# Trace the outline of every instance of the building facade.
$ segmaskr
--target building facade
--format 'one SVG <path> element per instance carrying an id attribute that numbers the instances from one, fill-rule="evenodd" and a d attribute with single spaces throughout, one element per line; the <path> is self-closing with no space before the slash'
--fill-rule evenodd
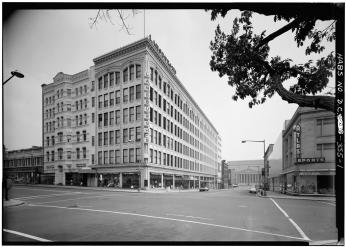
<path id="1" fill-rule="evenodd" d="M 206 184 L 211 188 L 216 187 L 218 163 L 221 149 L 217 131 L 179 80 L 173 67 L 155 42 L 148 37 L 94 59 L 94 66 L 87 70 L 72 76 L 60 73 L 54 78 L 54 83 L 43 86 L 43 112 L 49 116 L 50 110 L 56 114 L 49 118 L 43 118 L 44 133 L 45 173 L 54 174 L 55 183 L 67 184 L 76 182 L 90 186 L 115 186 L 129 188 L 197 188 Z M 52 141 L 52 136 L 56 139 L 62 136 L 63 142 L 52 146 L 46 144 Z M 60 114 L 61 107 L 69 105 L 71 110 Z M 67 127 L 66 119 L 71 119 L 71 125 Z M 54 104 L 50 105 L 48 99 L 53 97 Z M 52 152 L 59 158 L 51 160 Z M 60 129 L 50 130 L 50 121 L 51 125 Z M 67 90 L 71 92 L 68 97 Z"/>
<path id="2" fill-rule="evenodd" d="M 228 168 L 231 172 L 231 184 L 246 185 L 258 185 L 262 183 L 262 174 L 261 172 L 264 165 L 263 164 L 263 160 L 246 160 L 242 161 L 231 161 L 227 162 Z"/>
<path id="3" fill-rule="evenodd" d="M 326 110 L 303 107 L 299 107 L 291 119 L 285 122 L 285 128 L 282 135 L 282 147 L 283 169 L 282 173 L 284 186 L 285 191 L 289 193 L 306 194 L 316 193 L 323 194 L 335 194 L 335 114 Z"/>
<path id="4" fill-rule="evenodd" d="M 42 147 L 33 146 L 33 147 L 25 149 L 6 151 L 4 153 L 4 164 L 3 169 L 4 175 L 10 178 L 17 183 L 38 183 L 45 182 L 43 177 L 41 176 L 43 172 L 43 162 Z"/>

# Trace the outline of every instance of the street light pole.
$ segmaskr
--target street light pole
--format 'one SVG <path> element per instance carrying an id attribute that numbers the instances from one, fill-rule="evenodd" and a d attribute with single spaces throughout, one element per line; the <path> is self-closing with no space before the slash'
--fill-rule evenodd
<path id="1" fill-rule="evenodd" d="M 22 78 L 25 76 L 17 70 L 13 71 L 11 71 L 12 76 L 7 79 L 7 80 L 3 82 L 3 85 L 5 85 L 8 81 L 14 77 Z"/>
<path id="2" fill-rule="evenodd" d="M 266 191 L 267 177 L 266 165 L 265 162 L 266 164 L 265 157 L 265 140 L 243 140 L 240 142 L 244 143 L 249 142 L 262 142 L 263 144 L 263 156 L 264 164 L 263 162 L 264 166 L 263 168 L 264 170 L 264 179 L 263 183 L 264 191 L 264 195 L 266 195 Z"/>

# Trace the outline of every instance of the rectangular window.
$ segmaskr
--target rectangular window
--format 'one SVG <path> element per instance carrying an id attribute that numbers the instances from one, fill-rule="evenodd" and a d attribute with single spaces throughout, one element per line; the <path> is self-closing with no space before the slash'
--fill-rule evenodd
<path id="1" fill-rule="evenodd" d="M 154 162 L 153 163 L 157 164 L 157 150 L 154 150 Z"/>
<path id="2" fill-rule="evenodd" d="M 317 122 L 318 134 L 321 136 L 330 136 L 335 134 L 335 119 L 333 118 L 327 118 L 325 119 L 318 119 Z"/>
<path id="3" fill-rule="evenodd" d="M 136 65 L 136 77 L 137 79 L 141 77 L 141 65 Z"/>
<path id="4" fill-rule="evenodd" d="M 128 149 L 123 149 L 123 163 L 128 163 L 129 162 L 128 155 Z"/>
<path id="5" fill-rule="evenodd" d="M 130 80 L 133 80 L 134 78 L 134 65 L 130 65 L 129 69 L 130 67 Z"/>
<path id="6" fill-rule="evenodd" d="M 104 151 L 104 164 L 108 164 L 109 160 L 108 159 L 108 151 Z"/>
<path id="7" fill-rule="evenodd" d="M 102 100 L 102 95 L 99 95 L 98 98 L 98 107 L 101 108 L 102 108 L 103 103 Z M 78 109 L 78 102 L 77 104 L 77 111 Z"/>
<path id="8" fill-rule="evenodd" d="M 110 131 L 109 134 L 109 145 L 114 145 L 114 131 Z"/>
<path id="9" fill-rule="evenodd" d="M 101 132 L 99 133 L 98 134 L 98 146 L 102 146 L 102 132 Z"/>
<path id="10" fill-rule="evenodd" d="M 153 68 L 150 68 L 150 80 L 153 81 Z"/>
<path id="11" fill-rule="evenodd" d="M 102 77 L 100 77 L 98 81 L 98 90 L 101 90 L 102 88 Z M 77 92 L 78 95 L 78 90 L 76 90 Z"/>
<path id="12" fill-rule="evenodd" d="M 83 159 L 86 159 L 86 147 L 84 147 L 82 148 L 83 152 Z"/>
<path id="13" fill-rule="evenodd" d="M 137 164 L 139 162 L 141 162 L 141 148 L 136 148 L 136 160 Z"/>
<path id="14" fill-rule="evenodd" d="M 141 141 L 141 127 L 136 127 L 136 140 L 137 142 Z"/>
<path id="15" fill-rule="evenodd" d="M 95 144 L 95 138 L 96 137 L 92 136 L 92 146 L 96 145 Z"/>
<path id="16" fill-rule="evenodd" d="M 107 146 L 108 144 L 108 132 L 104 132 L 104 146 Z"/>
<path id="17" fill-rule="evenodd" d="M 153 102 L 153 89 L 154 88 L 150 87 L 150 97 L 149 98 L 151 99 L 149 100 Z"/>
<path id="18" fill-rule="evenodd" d="M 119 94 L 121 94 L 120 90 L 117 90 L 116 93 L 115 98 L 116 96 L 116 103 L 115 101 L 116 105 L 120 104 L 120 99 L 121 95 Z"/>
<path id="19" fill-rule="evenodd" d="M 141 97 L 141 85 L 139 84 L 140 85 L 136 85 L 136 99 L 140 99 Z"/>
<path id="20" fill-rule="evenodd" d="M 110 150 L 109 153 L 109 162 L 110 164 L 114 164 L 115 162 L 114 150 Z"/>
<path id="21" fill-rule="evenodd" d="M 115 72 L 115 84 L 118 85 L 119 85 L 120 81 L 120 72 Z"/>
<path id="22" fill-rule="evenodd" d="M 127 67 L 124 71 L 123 69 L 123 82 L 127 82 L 128 80 L 128 69 Z"/>
<path id="23" fill-rule="evenodd" d="M 108 107 L 108 93 L 106 94 L 104 94 L 104 107 Z"/>
<path id="24" fill-rule="evenodd" d="M 120 124 L 120 110 L 116 110 L 115 113 L 115 123 L 116 125 Z"/>
<path id="25" fill-rule="evenodd" d="M 161 152 L 159 150 L 158 155 L 158 164 L 161 165 Z"/>
<path id="26" fill-rule="evenodd" d="M 110 92 L 109 97 L 110 105 L 111 107 L 114 106 L 114 92 Z"/>
<path id="27" fill-rule="evenodd" d="M 140 121 L 141 119 L 141 105 L 137 105 L 139 106 L 136 106 L 136 121 Z"/>
<path id="28" fill-rule="evenodd" d="M 104 88 L 105 90 L 108 86 L 108 74 L 104 75 Z"/>
<path id="29" fill-rule="evenodd" d="M 150 161 L 148 162 L 153 163 L 153 149 L 150 149 Z"/>
<path id="30" fill-rule="evenodd" d="M 92 97 L 92 107 L 95 107 L 95 97 Z"/>
<path id="31" fill-rule="evenodd" d="M 135 128 L 129 128 L 129 141 L 132 142 L 136 140 L 134 139 L 135 137 Z"/>
<path id="32" fill-rule="evenodd" d="M 116 138 L 115 136 L 116 140 L 115 138 L 115 144 L 119 144 L 120 142 L 120 130 L 116 130 L 115 133 Z"/>
<path id="33" fill-rule="evenodd" d="M 98 164 L 101 165 L 102 163 L 102 151 L 99 151 L 98 154 Z"/>
<path id="34" fill-rule="evenodd" d="M 115 150 L 115 163 L 118 164 L 121 162 L 120 150 Z"/>
<path id="35" fill-rule="evenodd" d="M 128 89 L 130 89 L 129 93 L 130 91 L 130 98 L 129 96 L 130 102 L 134 101 L 135 94 L 135 90 L 134 92 L 135 89 L 134 86 L 132 86 Z"/>
<path id="36" fill-rule="evenodd" d="M 109 112 L 109 125 L 112 126 L 114 125 L 114 111 L 110 111 L 112 112 Z"/>
<path id="37" fill-rule="evenodd" d="M 134 122 L 134 116 L 135 118 L 134 111 L 135 108 L 134 107 L 130 107 L 129 110 L 129 122 Z"/>
<path id="38" fill-rule="evenodd" d="M 127 108 L 123 109 L 123 122 L 124 124 L 128 123 L 129 115 L 129 110 L 130 109 Z"/>
<path id="39" fill-rule="evenodd" d="M 80 149 L 78 148 L 76 148 L 76 159 L 80 159 Z"/>
<path id="40" fill-rule="evenodd" d="M 127 103 L 128 102 L 129 94 L 129 89 L 128 88 L 124 88 L 123 91 L 123 103 Z"/>
<path id="41" fill-rule="evenodd" d="M 108 112 L 104 113 L 104 126 L 108 126 L 108 113 L 106 113 Z"/>
<path id="42" fill-rule="evenodd" d="M 128 129 L 126 128 L 124 129 L 123 130 L 123 143 L 129 142 L 128 141 Z"/>
<path id="43" fill-rule="evenodd" d="M 98 117 L 98 127 L 102 127 L 102 118 L 103 114 L 99 114 Z"/>
<path id="44" fill-rule="evenodd" d="M 130 148 L 129 151 L 129 163 L 134 163 L 134 159 L 135 157 L 134 154 L 135 156 L 134 151 L 135 151 L 134 148 Z"/>
<path id="45" fill-rule="evenodd" d="M 114 73 L 112 73 L 114 72 L 110 73 L 110 79 L 109 86 L 112 87 L 114 86 Z"/>

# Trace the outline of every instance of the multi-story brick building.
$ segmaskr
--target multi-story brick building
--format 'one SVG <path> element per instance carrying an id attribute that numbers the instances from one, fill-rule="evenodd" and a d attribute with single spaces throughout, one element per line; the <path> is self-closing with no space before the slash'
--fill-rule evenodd
<path id="1" fill-rule="evenodd" d="M 113 185 L 121 187 L 174 187 L 195 188 L 207 183 L 211 187 L 215 186 L 217 174 L 218 154 L 221 149 L 217 131 L 176 76 L 176 71 L 156 44 L 148 37 L 94 59 L 94 66 L 87 70 L 74 75 L 59 73 L 51 84 L 43 86 L 43 126 L 45 165 L 45 172 L 54 174 L 55 182 L 64 184 L 81 182 L 85 185 L 94 186 L 101 185 Z M 49 146 L 53 137 L 54 144 Z"/>
<path id="2" fill-rule="evenodd" d="M 42 147 L 33 146 L 29 148 L 17 150 L 5 151 L 3 159 L 4 161 L 3 171 L 4 175 L 10 178 L 15 182 L 22 183 L 38 183 L 45 182 L 44 178 L 40 176 L 43 172 L 43 162 Z"/>
<path id="3" fill-rule="evenodd" d="M 308 193 L 335 194 L 335 188 L 334 182 L 335 178 L 335 114 L 326 110 L 303 107 L 299 107 L 290 120 L 285 122 L 285 128 L 282 135 L 282 149 L 283 169 L 282 173 L 284 186 L 287 192 L 292 193 L 304 194 Z"/>

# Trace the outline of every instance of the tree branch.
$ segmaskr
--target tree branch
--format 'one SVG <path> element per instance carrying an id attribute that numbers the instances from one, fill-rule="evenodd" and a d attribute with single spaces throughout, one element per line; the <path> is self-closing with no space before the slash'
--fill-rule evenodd
<path id="1" fill-rule="evenodd" d="M 122 14 L 119 10 L 118 8 L 117 10 L 119 17 L 121 20 L 123 24 L 123 26 L 126 30 L 129 35 L 131 35 L 131 32 L 130 34 L 129 29 L 126 24 L 125 19 Z"/>
<path id="2" fill-rule="evenodd" d="M 325 109 L 330 111 L 335 112 L 335 97 L 329 96 L 312 96 L 300 95 L 292 93 L 285 89 L 280 81 L 280 76 L 276 74 L 276 75 L 272 76 L 272 78 L 274 85 L 275 90 L 281 97 L 281 98 L 289 103 L 295 103 L 302 107 L 312 107 Z"/>
<path id="3" fill-rule="evenodd" d="M 299 25 L 299 23 L 303 20 L 300 18 L 296 18 L 296 19 L 285 26 L 281 28 L 273 33 L 269 35 L 260 42 L 255 48 L 255 50 L 257 50 L 262 46 L 267 43 L 276 38 L 282 34 Z"/>

